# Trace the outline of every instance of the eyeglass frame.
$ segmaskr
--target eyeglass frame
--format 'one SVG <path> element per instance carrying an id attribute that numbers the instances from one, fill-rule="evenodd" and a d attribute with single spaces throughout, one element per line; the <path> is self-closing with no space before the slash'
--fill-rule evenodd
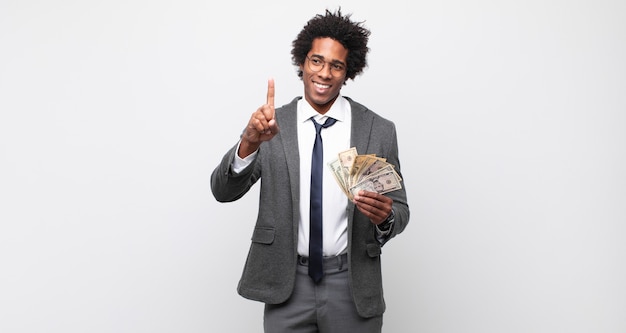
<path id="1" fill-rule="evenodd" d="M 307 54 L 306 58 L 309 62 L 308 66 L 310 70 L 316 73 L 322 71 L 327 63 L 331 64 L 330 65 L 330 71 L 331 75 L 335 77 L 343 75 L 347 72 L 347 65 L 342 62 L 338 61 L 334 61 L 330 62 L 325 60 L 324 58 L 320 56 L 314 55 L 310 57 Z M 316 70 L 311 66 L 320 66 L 321 65 L 315 65 L 311 62 L 314 60 L 322 63 L 320 68 Z M 339 73 L 335 72 L 338 70 L 334 65 L 340 65 L 341 69 L 339 69 Z"/>

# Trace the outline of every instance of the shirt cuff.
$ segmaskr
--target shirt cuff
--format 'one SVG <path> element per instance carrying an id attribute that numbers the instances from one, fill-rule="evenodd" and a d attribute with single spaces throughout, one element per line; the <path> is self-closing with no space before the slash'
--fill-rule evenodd
<path id="1" fill-rule="evenodd" d="M 393 224 L 395 220 L 395 215 L 393 211 L 393 209 L 388 217 L 384 222 L 380 223 L 382 224 L 386 224 L 390 226 L 385 230 L 381 230 L 379 227 L 380 224 L 378 225 L 375 226 L 376 231 L 378 240 L 381 241 L 387 236 L 390 234 L 393 227 Z"/>
<path id="2" fill-rule="evenodd" d="M 237 149 L 235 153 L 235 157 L 232 163 L 232 171 L 235 173 L 239 173 L 242 171 L 253 162 L 256 157 L 258 150 L 249 155 L 244 158 L 240 158 L 238 153 L 239 151 L 240 144 L 238 144 Z"/>

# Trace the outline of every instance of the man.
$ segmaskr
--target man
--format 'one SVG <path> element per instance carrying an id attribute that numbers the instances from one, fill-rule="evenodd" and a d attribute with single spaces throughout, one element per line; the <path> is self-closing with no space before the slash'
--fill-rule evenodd
<path id="1" fill-rule="evenodd" d="M 324 15 L 316 15 L 307 23 L 293 42 L 292 59 L 304 84 L 304 98 L 296 97 L 290 104 L 274 109 L 274 80 L 268 80 L 267 102 L 253 113 L 238 143 L 227 152 L 211 175 L 211 188 L 216 199 L 222 203 L 240 199 L 257 181 L 261 179 L 258 215 L 248 256 L 237 291 L 244 297 L 265 303 L 264 318 L 265 332 L 381 332 L 384 306 L 381 271 L 381 248 L 390 239 L 404 230 L 409 220 L 409 209 L 404 186 L 385 194 L 361 190 L 350 200 L 334 178 L 328 165 L 339 153 L 354 147 L 359 154 L 375 154 L 393 165 L 401 183 L 401 176 L 395 124 L 340 93 L 342 86 L 362 72 L 366 64 L 367 44 L 370 33 L 360 22 L 354 22 L 339 10 L 333 13 L 327 10 Z M 330 118 L 334 124 L 324 128 L 320 125 Z"/>

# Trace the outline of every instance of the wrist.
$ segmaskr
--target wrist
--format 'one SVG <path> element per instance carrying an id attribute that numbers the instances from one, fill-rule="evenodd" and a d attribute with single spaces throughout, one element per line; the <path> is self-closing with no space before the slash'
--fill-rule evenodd
<path id="1" fill-rule="evenodd" d="M 248 139 L 242 138 L 240 142 L 239 147 L 238 154 L 240 158 L 244 158 L 248 156 L 253 153 L 259 148 L 260 144 L 255 144 L 251 143 Z"/>
<path id="2" fill-rule="evenodd" d="M 386 231 L 390 230 L 395 218 L 395 214 L 394 214 L 393 210 L 392 210 L 389 215 L 384 221 L 377 225 L 378 229 L 382 231 Z"/>

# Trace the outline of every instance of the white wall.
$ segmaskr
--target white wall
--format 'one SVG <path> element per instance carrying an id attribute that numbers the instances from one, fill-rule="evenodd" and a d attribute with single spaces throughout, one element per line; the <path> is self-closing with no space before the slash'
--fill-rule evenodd
<path id="1" fill-rule="evenodd" d="M 209 175 L 225 151 L 236 141 L 251 112 L 264 102 L 267 77 L 276 78 L 277 104 L 285 104 L 303 90 L 290 61 L 291 42 L 308 18 L 338 4 L 331 2 L 239 2 L 118 0 L 108 1 L 0 1 L 0 332 L 261 332 L 262 305 L 237 296 L 236 285 L 246 256 L 257 207 L 257 189 L 236 203 L 218 204 L 209 192 Z M 370 66 L 363 75 L 343 89 L 345 93 L 398 124 L 403 174 L 413 214 L 407 231 L 386 246 L 383 254 L 387 304 L 385 332 L 508 332 L 626 332 L 626 133 L 626 3 L 622 1 L 379 1 L 369 5 L 357 0 L 341 2 L 342 8 L 372 28 Z"/>

